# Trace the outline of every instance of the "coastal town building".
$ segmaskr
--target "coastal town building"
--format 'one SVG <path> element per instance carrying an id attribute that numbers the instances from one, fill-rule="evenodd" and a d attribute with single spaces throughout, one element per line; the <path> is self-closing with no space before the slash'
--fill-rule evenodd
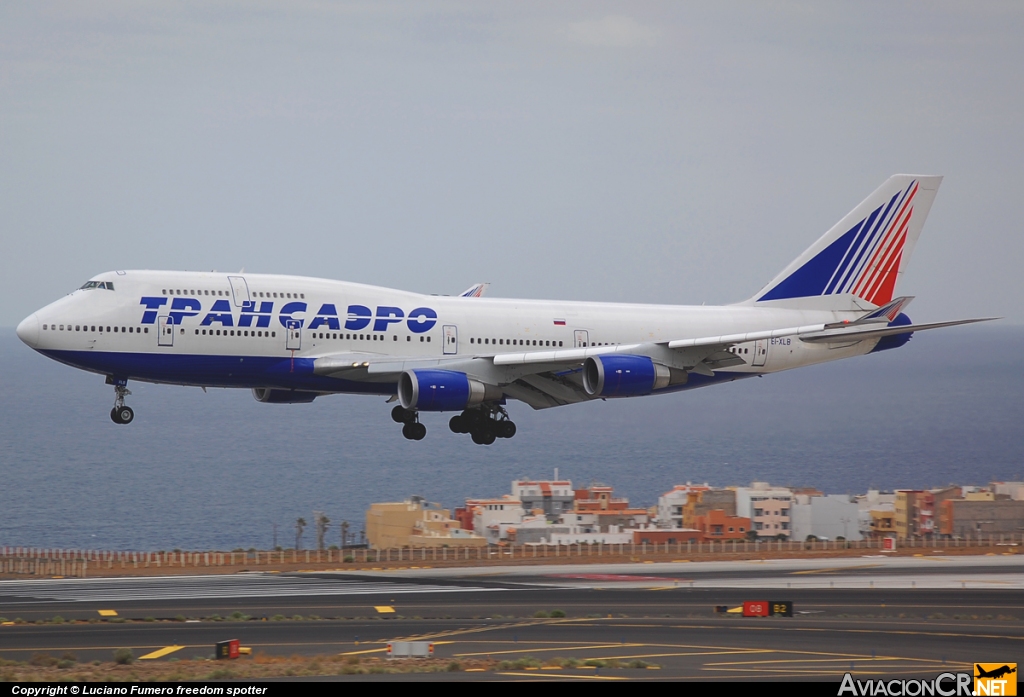
<path id="1" fill-rule="evenodd" d="M 1024 500 L 1024 482 L 1020 481 L 1009 481 L 1005 482 L 992 482 L 992 487 L 993 493 L 997 496 L 1005 496 L 1013 500 Z"/>
<path id="2" fill-rule="evenodd" d="M 894 506 L 894 526 L 897 539 L 905 539 L 916 534 L 915 520 L 913 514 L 915 502 L 918 495 L 922 494 L 924 490 L 916 490 L 902 489 L 897 491 Z"/>
<path id="3" fill-rule="evenodd" d="M 737 487 L 735 491 L 737 515 L 750 518 L 752 527 L 759 538 L 789 538 L 791 534 L 791 516 L 792 494 L 790 489 L 782 487 L 774 487 L 765 482 L 753 482 L 750 487 Z"/>
<path id="4" fill-rule="evenodd" d="M 691 494 L 707 491 L 711 488 L 708 484 L 696 485 L 687 482 L 686 484 L 676 485 L 670 490 L 662 494 L 658 500 L 655 522 L 659 526 L 669 528 L 680 528 L 685 527 L 683 522 L 684 510 L 688 503 Z"/>
<path id="5" fill-rule="evenodd" d="M 696 517 L 694 527 L 700 534 L 702 540 L 706 541 L 729 540 L 739 540 L 746 539 L 751 527 L 751 520 L 746 517 L 731 515 L 720 509 L 715 509 Z"/>
<path id="6" fill-rule="evenodd" d="M 484 546 L 487 542 L 483 537 L 462 529 L 460 523 L 452 518 L 449 511 L 437 503 L 427 501 L 419 496 L 412 496 L 401 502 L 373 503 L 366 515 L 366 533 L 369 546 L 374 549 L 438 546 Z"/>
<path id="7" fill-rule="evenodd" d="M 512 484 L 512 496 L 520 500 L 524 509 L 529 512 L 539 512 L 546 516 L 549 521 L 556 522 L 562 514 L 573 509 L 575 494 L 570 480 L 514 480 Z"/>
<path id="8" fill-rule="evenodd" d="M 858 541 L 862 539 L 859 522 L 859 510 L 857 502 L 853 501 L 850 496 L 838 494 L 826 495 L 819 492 L 817 495 L 803 494 L 796 494 L 791 509 L 793 539 L 804 540 L 811 536 L 818 539 Z"/>
<path id="9" fill-rule="evenodd" d="M 939 532 L 943 535 L 959 538 L 974 538 L 982 536 L 1016 534 L 1024 533 L 1024 500 L 1015 500 L 1008 498 L 996 498 L 994 492 L 987 492 L 991 498 L 984 498 L 975 493 L 974 498 L 946 499 L 940 506 L 940 525 Z"/>
<path id="10" fill-rule="evenodd" d="M 894 515 L 895 493 L 891 492 L 885 492 L 875 489 L 869 489 L 866 493 L 852 497 L 858 508 L 858 528 L 863 538 L 876 538 L 882 536 L 891 536 L 894 532 Z"/>

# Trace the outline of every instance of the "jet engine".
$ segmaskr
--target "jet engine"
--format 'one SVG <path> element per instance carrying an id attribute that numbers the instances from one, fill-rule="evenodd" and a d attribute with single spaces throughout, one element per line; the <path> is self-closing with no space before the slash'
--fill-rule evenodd
<path id="1" fill-rule="evenodd" d="M 433 411 L 459 411 L 486 401 L 501 399 L 502 391 L 496 386 L 486 384 L 471 378 L 464 373 L 445 370 L 420 369 L 406 371 L 399 377 L 398 394 L 401 406 L 408 410 Z"/>
<path id="2" fill-rule="evenodd" d="M 671 373 L 668 367 L 654 363 L 652 359 L 646 356 L 624 355 L 590 357 L 586 359 L 583 372 L 584 388 L 589 395 L 604 397 L 622 397 L 646 395 L 670 385 Z"/>
<path id="3" fill-rule="evenodd" d="M 262 388 L 253 388 L 252 393 L 255 400 L 262 403 L 285 404 L 308 403 L 313 401 L 319 394 L 311 392 L 282 389 Z"/>

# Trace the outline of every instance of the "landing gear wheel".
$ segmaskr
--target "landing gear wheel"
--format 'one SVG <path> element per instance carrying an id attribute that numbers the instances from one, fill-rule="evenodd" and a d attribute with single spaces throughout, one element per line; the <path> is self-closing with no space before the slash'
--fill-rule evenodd
<path id="1" fill-rule="evenodd" d="M 508 417 L 508 413 L 501 404 L 491 402 L 469 409 L 465 409 L 462 413 L 451 418 L 449 426 L 453 433 L 469 433 L 474 443 L 485 445 L 490 445 L 498 438 L 512 438 L 517 432 L 516 426 Z"/>
<path id="2" fill-rule="evenodd" d="M 426 434 L 426 428 L 423 424 L 416 422 L 410 422 L 403 425 L 402 433 L 405 438 L 411 440 L 422 440 Z"/>
<path id="3" fill-rule="evenodd" d="M 416 412 L 406 409 L 400 405 L 396 405 L 392 410 L 391 415 L 392 419 L 397 423 L 410 423 L 416 420 Z"/>
<path id="4" fill-rule="evenodd" d="M 115 404 L 110 413 L 110 418 L 114 423 L 123 425 L 130 423 L 134 418 L 134 413 L 132 409 L 124 404 L 125 397 L 132 393 L 127 389 L 126 383 L 122 384 L 115 383 L 113 378 L 109 377 L 107 379 L 108 384 L 114 384 L 115 394 Z"/>
<path id="5" fill-rule="evenodd" d="M 496 439 L 496 435 L 493 429 L 488 424 L 471 430 L 471 437 L 474 443 L 481 445 L 490 445 L 494 443 Z"/>

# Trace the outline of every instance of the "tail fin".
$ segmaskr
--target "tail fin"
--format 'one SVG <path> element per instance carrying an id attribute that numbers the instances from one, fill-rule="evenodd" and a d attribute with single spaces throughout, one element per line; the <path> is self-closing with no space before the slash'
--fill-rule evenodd
<path id="1" fill-rule="evenodd" d="M 748 303 L 768 302 L 785 307 L 844 310 L 866 309 L 887 304 L 892 300 L 897 282 L 904 271 L 942 179 L 938 176 L 894 175 L 855 208 L 760 291 Z"/>

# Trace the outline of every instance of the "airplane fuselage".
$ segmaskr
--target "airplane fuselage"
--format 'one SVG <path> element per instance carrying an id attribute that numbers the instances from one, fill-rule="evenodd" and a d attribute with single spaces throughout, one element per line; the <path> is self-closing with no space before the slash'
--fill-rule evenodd
<path id="1" fill-rule="evenodd" d="M 41 309 L 23 322 L 18 332 L 34 349 L 68 365 L 119 379 L 198 386 L 294 389 L 321 392 L 395 394 L 394 382 L 351 381 L 317 375 L 309 368 L 315 359 L 341 353 L 420 358 L 455 356 L 486 357 L 507 353 L 633 344 L 842 321 L 858 313 L 751 306 L 683 306 L 434 296 L 334 280 L 278 275 L 151 271 L 101 273 L 82 288 Z M 842 348 L 829 344 L 809 344 L 788 337 L 737 344 L 732 350 L 744 363 L 718 371 L 724 379 L 767 373 L 871 352 L 879 339 L 864 340 Z M 670 391 L 708 384 L 698 379 L 664 389 Z"/>

